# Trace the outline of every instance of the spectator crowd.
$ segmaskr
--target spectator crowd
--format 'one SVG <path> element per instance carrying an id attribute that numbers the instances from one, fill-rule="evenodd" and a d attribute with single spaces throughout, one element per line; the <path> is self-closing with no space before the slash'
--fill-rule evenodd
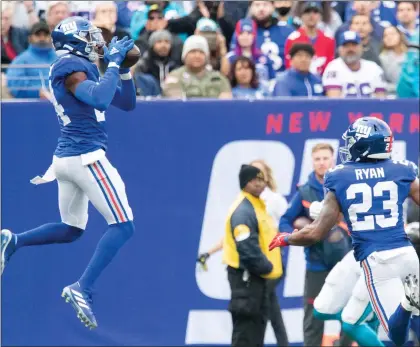
<path id="1" fill-rule="evenodd" d="M 52 46 L 51 33 L 60 21 L 72 15 L 87 17 L 101 30 L 105 40 L 109 42 L 113 36 L 121 37 L 128 36 L 134 39 L 142 54 L 141 60 L 131 68 L 139 97 L 194 98 L 221 98 L 316 97 L 419 97 L 419 5 L 417 1 L 207 1 L 2 1 L 1 49 L 2 97 L 25 98 L 51 98 L 48 86 L 49 65 L 57 58 Z M 107 69 L 103 61 L 97 61 L 101 74 Z"/>

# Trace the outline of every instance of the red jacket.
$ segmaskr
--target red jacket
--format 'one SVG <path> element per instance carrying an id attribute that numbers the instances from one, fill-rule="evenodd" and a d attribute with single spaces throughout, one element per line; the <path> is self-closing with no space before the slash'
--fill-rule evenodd
<path id="1" fill-rule="evenodd" d="M 313 46 L 315 51 L 315 55 L 312 60 L 311 67 L 311 73 L 319 73 L 321 76 L 329 62 L 331 62 L 335 57 L 335 40 L 327 36 L 319 29 L 317 32 L 317 37 Z M 290 34 L 285 44 L 285 49 L 286 69 L 290 68 L 290 60 L 289 53 L 291 48 L 294 43 L 307 43 L 312 44 L 311 39 L 307 36 L 304 28 L 301 28 L 296 31 Z"/>

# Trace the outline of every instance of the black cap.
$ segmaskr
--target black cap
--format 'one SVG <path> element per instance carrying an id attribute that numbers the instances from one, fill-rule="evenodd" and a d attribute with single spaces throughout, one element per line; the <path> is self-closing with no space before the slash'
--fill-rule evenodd
<path id="1" fill-rule="evenodd" d="M 315 51 L 312 45 L 307 43 L 294 43 L 291 48 L 289 52 L 290 57 L 293 58 L 293 56 L 297 53 L 301 51 L 303 51 L 307 53 L 312 57 L 315 55 Z"/>
<path id="2" fill-rule="evenodd" d="M 49 34 L 51 33 L 49 27 L 45 22 L 41 21 L 37 23 L 36 23 L 31 27 L 30 31 L 30 35 L 38 34 L 39 32 L 43 32 L 47 34 Z"/>
<path id="3" fill-rule="evenodd" d="M 309 1 L 305 3 L 303 7 L 303 13 L 311 11 L 315 11 L 314 10 L 320 13 L 322 12 L 322 8 L 320 3 L 316 1 Z"/>
<path id="4" fill-rule="evenodd" d="M 240 187 L 241 190 L 244 189 L 248 182 L 249 182 L 253 179 L 259 177 L 263 179 L 264 179 L 264 176 L 261 170 L 256 167 L 249 165 L 244 164 L 241 167 L 239 175 Z"/>

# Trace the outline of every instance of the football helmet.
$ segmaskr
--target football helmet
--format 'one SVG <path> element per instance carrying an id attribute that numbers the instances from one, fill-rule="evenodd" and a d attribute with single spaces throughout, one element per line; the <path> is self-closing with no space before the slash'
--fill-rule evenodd
<path id="1" fill-rule="evenodd" d="M 382 160 L 391 158 L 393 139 L 393 134 L 387 123 L 375 117 L 362 117 L 349 126 L 349 127 L 342 137 L 345 142 L 345 145 L 339 149 L 340 158 L 343 163 L 351 161 L 357 162 L 366 161 L 370 159 Z"/>
<path id="2" fill-rule="evenodd" d="M 98 57 L 102 57 L 101 50 L 103 54 L 103 48 L 106 44 L 100 29 L 95 26 L 89 21 L 82 17 L 78 17 L 70 17 L 62 21 L 57 25 L 52 34 L 53 45 L 58 55 L 65 53 L 71 53 L 88 58 L 90 61 L 94 62 Z"/>

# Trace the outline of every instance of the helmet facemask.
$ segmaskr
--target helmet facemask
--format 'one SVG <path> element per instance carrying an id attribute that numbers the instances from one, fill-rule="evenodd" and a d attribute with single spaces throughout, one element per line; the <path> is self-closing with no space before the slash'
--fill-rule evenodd
<path id="1" fill-rule="evenodd" d="M 102 35 L 102 30 L 96 27 L 93 27 L 87 31 L 80 31 L 78 37 L 78 38 L 86 42 L 85 52 L 87 53 L 90 61 L 95 62 L 99 58 L 103 58 L 103 52 L 104 52 L 103 48 L 106 44 L 106 43 Z"/>

